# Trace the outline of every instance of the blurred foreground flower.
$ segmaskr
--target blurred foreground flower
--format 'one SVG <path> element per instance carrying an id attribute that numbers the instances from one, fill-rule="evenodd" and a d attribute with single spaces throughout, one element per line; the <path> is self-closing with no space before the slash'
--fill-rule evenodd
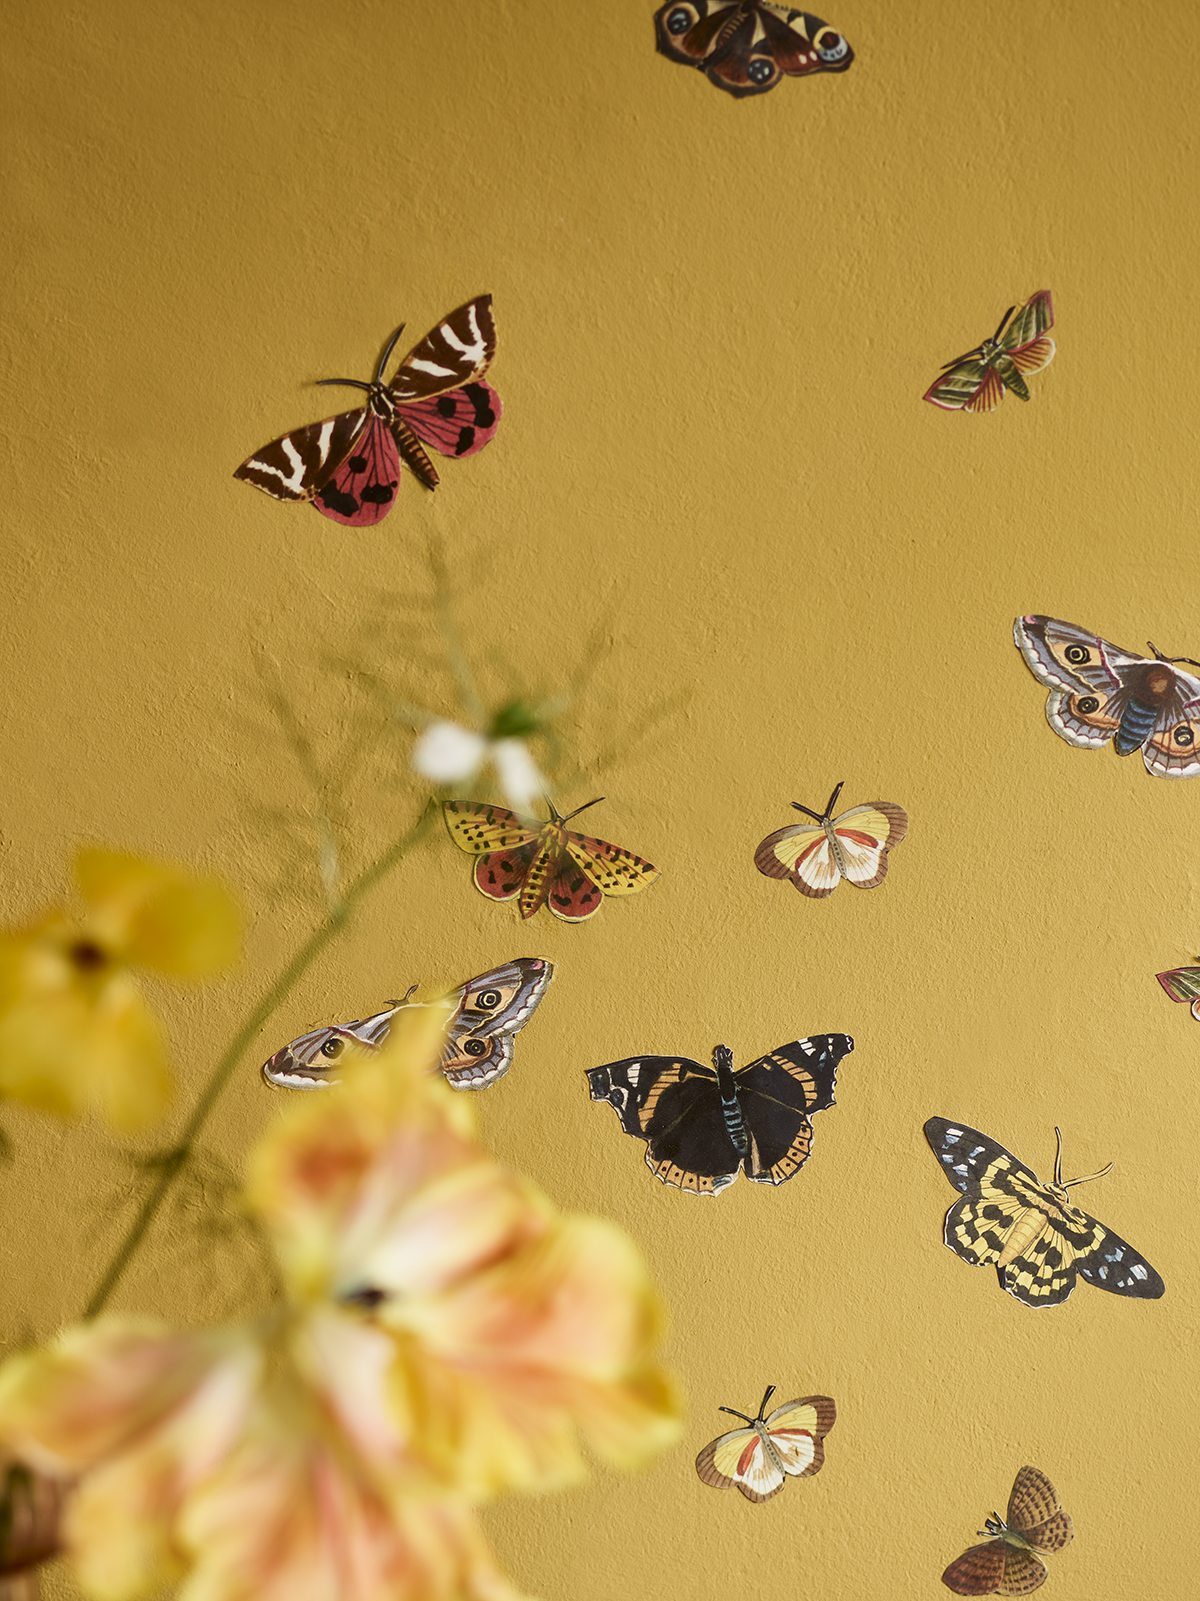
<path id="1" fill-rule="evenodd" d="M 411 1009 L 380 1054 L 359 1062 L 329 1094 L 288 1108 L 253 1156 L 248 1200 L 273 1237 L 288 1294 L 287 1303 L 251 1326 L 177 1334 L 155 1325 L 113 1319 L 67 1333 L 50 1348 L 13 1358 L 0 1369 L 0 1439 L 39 1469 L 74 1482 L 63 1523 L 64 1543 L 85 1589 L 100 1601 L 136 1601 L 164 1583 L 181 1582 L 180 1601 L 516 1601 L 480 1535 L 468 1502 L 502 1488 L 561 1485 L 582 1473 L 577 1426 L 608 1459 L 629 1465 L 677 1437 L 677 1407 L 669 1377 L 651 1360 L 658 1308 L 643 1265 L 629 1240 L 601 1220 L 559 1215 L 535 1188 L 499 1167 L 470 1137 L 472 1108 L 426 1071 L 441 1043 L 444 1014 L 437 1006 Z"/>
<path id="2" fill-rule="evenodd" d="M 0 1601 L 34 1601 L 38 1592 L 38 1566 L 58 1553 L 60 1546 L 59 1524 L 63 1493 L 59 1480 L 36 1473 L 25 1464 L 0 1453 Z"/>
<path id="3" fill-rule="evenodd" d="M 138 966 L 178 980 L 202 978 L 230 964 L 239 955 L 241 918 L 231 893 L 218 880 L 196 877 L 175 866 L 101 849 L 85 849 L 76 854 L 76 878 L 88 909 L 81 919 L 53 909 L 26 928 L 0 932 L 0 1094 L 62 1116 L 77 1116 L 93 1108 L 119 1133 L 135 1132 L 160 1116 L 169 1100 L 171 1083 L 161 1031 L 130 969 Z"/>
<path id="4" fill-rule="evenodd" d="M 547 787 L 523 739 L 543 726 L 534 713 L 521 702 L 514 702 L 499 710 L 486 735 L 445 720 L 431 722 L 419 736 L 412 751 L 413 770 L 441 786 L 453 786 L 472 781 L 485 765 L 493 765 L 508 804 L 518 811 L 528 813 Z"/>

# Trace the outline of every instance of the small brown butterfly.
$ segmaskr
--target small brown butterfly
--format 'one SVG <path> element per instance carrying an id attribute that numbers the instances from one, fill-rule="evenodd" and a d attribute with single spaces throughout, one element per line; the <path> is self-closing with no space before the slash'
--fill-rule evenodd
<path id="1" fill-rule="evenodd" d="M 478 857 L 473 874 L 477 888 L 489 898 L 502 901 L 517 898 L 521 918 L 529 918 L 544 904 L 558 919 L 573 923 L 585 920 L 598 910 L 603 896 L 629 895 L 646 888 L 659 876 L 659 869 L 623 848 L 567 830 L 564 823 L 600 801 L 600 797 L 562 818 L 551 804 L 549 821 L 523 817 L 505 808 L 455 800 L 444 802 L 444 815 L 451 838 L 459 848 Z"/>
<path id="2" fill-rule="evenodd" d="M 1048 1478 L 1033 1466 L 1023 1466 L 1017 1474 L 1009 1500 L 1006 1523 L 995 1513 L 985 1520 L 985 1529 L 978 1532 L 993 1536 L 985 1543 L 970 1548 L 946 1568 L 941 1581 L 955 1594 L 973 1596 L 985 1595 L 1024 1596 L 1041 1587 L 1049 1573 L 1037 1552 L 1057 1552 L 1073 1539 L 1073 1526 Z"/>

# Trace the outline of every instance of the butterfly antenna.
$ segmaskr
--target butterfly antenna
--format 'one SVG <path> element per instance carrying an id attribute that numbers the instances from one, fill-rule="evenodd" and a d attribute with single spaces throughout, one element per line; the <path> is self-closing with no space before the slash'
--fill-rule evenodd
<path id="1" fill-rule="evenodd" d="M 1148 646 L 1153 652 L 1156 659 L 1170 663 L 1184 663 L 1192 665 L 1200 666 L 1200 662 L 1190 658 L 1171 658 L 1164 655 L 1153 643 L 1148 641 Z"/>
<path id="2" fill-rule="evenodd" d="M 1065 1189 L 1106 1176 L 1112 1171 L 1114 1163 L 1110 1162 L 1105 1168 L 1093 1174 L 1064 1183 L 1062 1179 L 1061 1160 L 1062 1136 L 1056 1126 L 1057 1147 L 1055 1163 L 1054 1182 L 1056 1187 Z"/>
<path id="3" fill-rule="evenodd" d="M 831 817 L 833 808 L 844 784 L 844 781 L 838 783 L 830 798 L 826 808 L 823 814 L 818 814 L 800 803 L 792 802 L 793 808 L 799 810 L 820 824 L 824 824 Z"/>
<path id="4" fill-rule="evenodd" d="M 972 358 L 981 354 L 983 346 L 977 346 L 944 364 L 940 370 L 945 372 Z"/>
<path id="5" fill-rule="evenodd" d="M 353 387 L 370 393 L 372 385 L 364 381 L 339 378 L 340 379 L 322 380 L 316 381 L 318 386 L 340 386 Z"/>
<path id="6" fill-rule="evenodd" d="M 761 1403 L 756 1421 L 763 1421 L 765 1416 L 765 1408 L 770 1398 L 775 1392 L 776 1387 L 772 1385 L 767 1388 Z"/>
<path id="7" fill-rule="evenodd" d="M 827 820 L 832 816 L 833 810 L 841 791 L 844 786 L 844 781 L 840 781 L 836 786 L 830 797 L 825 810 L 823 820 Z"/>
<path id="8" fill-rule="evenodd" d="M 737 1410 L 726 1407 L 720 1407 L 717 1409 L 740 1418 L 751 1427 L 756 1420 L 751 1418 Z"/>
<path id="9" fill-rule="evenodd" d="M 556 819 L 561 823 L 565 823 L 596 804 L 598 804 L 606 798 L 602 796 L 577 808 L 565 817 Z"/>
<path id="10" fill-rule="evenodd" d="M 375 383 L 382 382 L 383 373 L 400 335 L 403 331 L 405 324 L 401 324 L 390 337 L 385 347 L 378 363 L 375 375 Z"/>
<path id="11" fill-rule="evenodd" d="M 1015 309 L 1015 306 L 1010 306 L 1002 318 L 993 337 L 993 342 L 998 341 Z"/>

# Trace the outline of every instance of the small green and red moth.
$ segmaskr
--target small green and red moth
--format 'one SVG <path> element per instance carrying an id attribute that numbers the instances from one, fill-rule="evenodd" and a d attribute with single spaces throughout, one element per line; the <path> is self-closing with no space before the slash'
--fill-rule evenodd
<path id="1" fill-rule="evenodd" d="M 1036 292 L 1014 315 L 1014 306 L 1007 310 L 995 334 L 975 348 L 945 365 L 940 376 L 922 398 L 943 409 L 990 413 L 998 406 L 1006 388 L 1023 400 L 1030 398 L 1025 376 L 1042 370 L 1053 358 L 1056 348 L 1053 340 L 1044 336 L 1055 320 L 1049 290 Z"/>

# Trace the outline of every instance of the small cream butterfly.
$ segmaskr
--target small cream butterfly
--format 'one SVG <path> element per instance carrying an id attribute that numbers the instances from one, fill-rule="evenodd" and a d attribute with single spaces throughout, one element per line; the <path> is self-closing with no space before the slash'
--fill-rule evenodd
<path id="1" fill-rule="evenodd" d="M 788 1401 L 764 1418 L 765 1407 L 776 1388 L 770 1385 L 764 1395 L 756 1419 L 724 1406 L 718 1409 L 739 1417 L 749 1426 L 726 1433 L 707 1445 L 696 1457 L 696 1471 L 702 1482 L 717 1488 L 735 1487 L 749 1500 L 758 1504 L 778 1494 L 789 1476 L 810 1476 L 820 1471 L 824 1461 L 823 1441 L 836 1420 L 836 1405 L 830 1397 L 817 1395 Z"/>
<path id="2" fill-rule="evenodd" d="M 842 877 L 859 887 L 875 887 L 887 876 L 887 852 L 906 837 L 909 817 L 900 806 L 879 800 L 855 807 L 832 819 L 832 811 L 844 784 L 838 783 L 822 815 L 794 801 L 792 806 L 814 820 L 812 824 L 794 824 L 775 832 L 761 842 L 755 852 L 755 864 L 766 877 L 789 879 L 800 893 L 813 899 L 830 895 Z"/>

